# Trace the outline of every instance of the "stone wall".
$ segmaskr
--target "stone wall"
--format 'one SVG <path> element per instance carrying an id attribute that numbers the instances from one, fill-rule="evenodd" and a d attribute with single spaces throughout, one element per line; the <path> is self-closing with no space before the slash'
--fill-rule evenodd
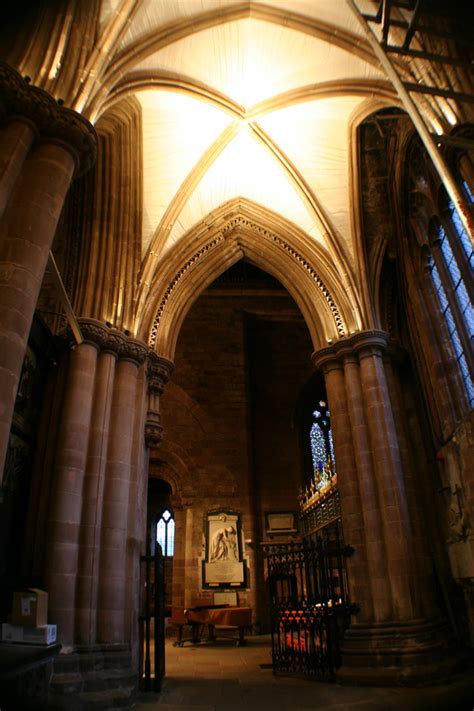
<path id="1" fill-rule="evenodd" d="M 303 475 L 298 440 L 298 429 L 293 420 L 298 396 L 311 374 L 311 342 L 304 321 L 291 300 L 283 291 L 274 296 L 251 296 L 234 293 L 225 298 L 214 296 L 211 288 L 198 300 L 188 314 L 179 337 L 175 360 L 176 369 L 161 401 L 164 442 L 158 453 L 162 461 L 151 473 L 169 479 L 174 487 L 174 502 L 177 528 L 174 568 L 174 604 L 192 604 L 196 598 L 208 595 L 201 589 L 200 560 L 203 554 L 203 524 L 206 511 L 222 507 L 241 512 L 245 554 L 249 568 L 248 588 L 239 593 L 240 604 L 250 604 L 256 609 L 258 588 L 263 582 L 257 571 L 259 544 L 265 535 L 264 514 L 268 511 L 297 510 L 297 494 Z M 260 611 L 256 610 L 254 622 L 259 622 Z"/>

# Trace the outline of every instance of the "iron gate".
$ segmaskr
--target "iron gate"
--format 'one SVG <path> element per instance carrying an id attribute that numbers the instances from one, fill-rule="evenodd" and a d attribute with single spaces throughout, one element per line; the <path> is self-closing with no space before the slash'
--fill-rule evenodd
<path id="1" fill-rule="evenodd" d="M 142 613 L 139 618 L 140 628 L 140 686 L 145 691 L 159 692 L 165 672 L 165 634 L 164 630 L 165 608 L 164 560 L 160 545 L 156 544 L 155 555 L 141 556 L 142 606 Z"/>
<path id="2" fill-rule="evenodd" d="M 267 546 L 266 551 L 271 604 L 272 654 L 273 671 L 306 675 L 325 680 L 333 680 L 335 671 L 340 665 L 340 644 L 344 631 L 349 624 L 351 614 L 355 614 L 357 606 L 351 604 L 348 595 L 346 560 L 353 552 L 353 548 L 346 546 L 337 537 L 329 542 L 319 538 L 316 542 Z"/>

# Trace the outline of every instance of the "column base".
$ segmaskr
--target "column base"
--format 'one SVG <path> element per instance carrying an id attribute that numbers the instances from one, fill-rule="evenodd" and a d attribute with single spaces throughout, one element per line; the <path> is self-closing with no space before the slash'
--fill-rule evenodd
<path id="1" fill-rule="evenodd" d="M 448 677 L 463 657 L 456 648 L 449 626 L 445 620 L 428 621 L 414 620 L 406 623 L 382 623 L 369 625 L 355 624 L 347 630 L 342 646 L 342 665 L 337 673 L 337 682 L 345 684 L 383 686 L 428 684 L 440 681 Z"/>
<path id="2" fill-rule="evenodd" d="M 137 671 L 133 666 L 130 646 L 126 644 L 98 644 L 90 646 L 76 646 L 72 653 L 59 655 L 55 660 L 53 673 L 49 682 L 48 707 L 59 711 L 83 711 L 83 709 L 100 709 L 118 706 L 133 706 L 137 691 Z"/>

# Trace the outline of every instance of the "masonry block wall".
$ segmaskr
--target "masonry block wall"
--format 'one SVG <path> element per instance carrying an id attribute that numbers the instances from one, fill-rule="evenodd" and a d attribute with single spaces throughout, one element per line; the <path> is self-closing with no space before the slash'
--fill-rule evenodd
<path id="1" fill-rule="evenodd" d="M 206 512 L 219 507 L 237 510 L 242 514 L 243 538 L 252 542 L 245 545 L 245 554 L 249 567 L 248 589 L 239 593 L 240 603 L 257 607 L 257 592 L 263 581 L 257 563 L 259 544 L 265 535 L 264 514 L 269 511 L 296 510 L 298 489 L 303 478 L 297 428 L 293 420 L 299 393 L 311 374 L 311 341 L 304 322 L 293 301 L 284 293 L 261 297 L 234 294 L 217 298 L 210 288 L 192 307 L 182 327 L 175 356 L 175 372 L 162 397 L 162 419 L 164 427 L 163 458 L 168 454 L 166 469 L 173 457 L 185 465 L 175 474 L 188 511 L 177 520 L 177 557 L 174 568 L 174 576 L 185 576 L 180 594 L 187 605 L 203 595 L 200 576 L 200 561 L 203 554 L 203 525 Z M 254 621 L 259 622 L 258 610 Z"/>

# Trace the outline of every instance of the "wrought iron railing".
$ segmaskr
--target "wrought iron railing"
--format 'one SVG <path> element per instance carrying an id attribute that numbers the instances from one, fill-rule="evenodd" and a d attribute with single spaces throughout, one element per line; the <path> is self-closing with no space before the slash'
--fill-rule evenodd
<path id="1" fill-rule="evenodd" d="M 139 618 L 140 642 L 140 686 L 143 691 L 150 691 L 159 692 L 165 672 L 165 650 L 164 646 L 165 634 L 164 628 L 165 610 L 164 561 L 160 545 L 156 544 L 155 555 L 141 556 L 142 606 L 142 613 Z"/>
<path id="2" fill-rule="evenodd" d="M 353 548 L 342 545 L 335 528 L 335 539 L 329 543 L 319 539 L 315 545 L 303 543 L 265 546 L 268 578 L 270 589 L 272 629 L 272 659 L 274 672 L 302 674 L 325 680 L 333 679 L 336 670 L 341 663 L 340 648 L 343 635 L 350 622 L 350 616 L 356 612 L 356 606 L 349 601 L 346 565 L 346 558 L 353 554 Z"/>

